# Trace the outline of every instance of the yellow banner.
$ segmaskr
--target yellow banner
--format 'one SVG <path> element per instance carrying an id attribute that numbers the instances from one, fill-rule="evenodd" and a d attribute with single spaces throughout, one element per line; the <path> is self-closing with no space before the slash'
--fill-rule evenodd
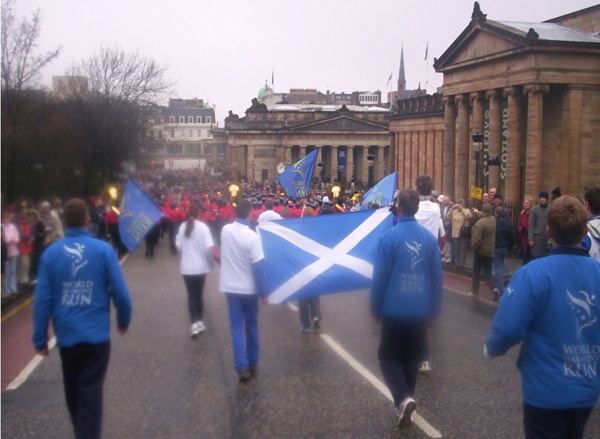
<path id="1" fill-rule="evenodd" d="M 475 187 L 471 187 L 471 198 L 474 198 L 480 200 L 482 199 L 483 189 L 481 188 Z"/>

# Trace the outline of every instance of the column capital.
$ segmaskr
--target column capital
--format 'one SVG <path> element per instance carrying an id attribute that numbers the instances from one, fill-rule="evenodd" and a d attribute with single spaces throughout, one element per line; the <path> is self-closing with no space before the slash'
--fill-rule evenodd
<path id="1" fill-rule="evenodd" d="M 525 85 L 523 88 L 523 93 L 526 94 L 536 93 L 540 92 L 545 94 L 549 93 L 549 85 L 547 84 L 528 84 L 530 85 Z"/>
<path id="2" fill-rule="evenodd" d="M 492 99 L 496 100 L 500 98 L 501 96 L 500 92 L 498 90 L 494 89 L 493 90 L 489 90 L 485 92 L 485 95 L 486 99 L 492 100 Z"/>
<path id="3" fill-rule="evenodd" d="M 452 103 L 454 103 L 454 96 L 443 96 L 442 101 L 444 105 Z"/>
<path id="4" fill-rule="evenodd" d="M 509 96 L 513 97 L 518 95 L 519 94 L 519 90 L 518 87 L 514 86 L 510 87 L 505 87 L 503 90 L 503 96 L 505 97 Z"/>
<path id="5" fill-rule="evenodd" d="M 468 103 L 468 99 L 469 95 L 467 94 L 460 94 L 455 96 L 455 102 L 459 103 L 466 102 Z"/>
<path id="6" fill-rule="evenodd" d="M 472 92 L 474 93 L 470 93 L 469 97 L 471 102 L 472 102 L 484 99 L 482 98 L 484 97 L 482 92 Z"/>
<path id="7" fill-rule="evenodd" d="M 347 150 L 348 149 L 351 149 L 355 147 L 355 145 L 346 145 Z"/>
<path id="8" fill-rule="evenodd" d="M 378 145 L 376 146 L 380 149 L 385 148 L 389 145 Z"/>

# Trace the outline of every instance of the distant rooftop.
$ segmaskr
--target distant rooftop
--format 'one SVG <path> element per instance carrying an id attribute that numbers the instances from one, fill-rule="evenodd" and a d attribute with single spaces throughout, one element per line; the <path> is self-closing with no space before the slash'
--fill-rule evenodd
<path id="1" fill-rule="evenodd" d="M 292 112 L 339 112 L 343 105 L 329 105 L 307 104 L 291 105 L 293 104 L 276 104 L 268 106 L 269 111 L 279 111 L 283 112 L 287 111 Z M 346 105 L 346 107 L 350 112 L 365 113 L 388 113 L 390 109 L 373 106 L 366 106 Z"/>

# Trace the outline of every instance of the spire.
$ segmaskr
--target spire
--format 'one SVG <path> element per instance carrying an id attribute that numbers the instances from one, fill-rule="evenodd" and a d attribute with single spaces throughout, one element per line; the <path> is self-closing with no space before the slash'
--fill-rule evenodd
<path id="1" fill-rule="evenodd" d="M 398 80 L 397 85 L 398 83 L 398 99 L 400 99 L 403 91 L 406 89 L 406 82 L 405 75 L 404 62 L 403 51 L 403 47 L 402 45 L 401 52 L 401 56 L 399 72 Z"/>

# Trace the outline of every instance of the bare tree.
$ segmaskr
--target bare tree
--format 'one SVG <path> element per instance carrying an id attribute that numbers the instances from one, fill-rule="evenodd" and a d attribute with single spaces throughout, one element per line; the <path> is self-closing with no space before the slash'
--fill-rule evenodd
<path id="1" fill-rule="evenodd" d="M 35 54 L 41 28 L 41 14 L 39 8 L 28 18 L 23 18 L 19 23 L 12 11 L 14 0 L 2 1 L 1 12 L 1 51 L 2 117 L 2 184 L 8 199 L 13 199 L 16 195 L 15 191 L 17 170 L 23 161 L 21 156 L 24 149 L 29 148 L 27 126 L 35 122 L 27 119 L 29 112 L 23 109 L 35 101 L 39 101 L 40 96 L 27 90 L 35 86 L 42 69 L 60 54 L 62 47 L 58 46 L 55 50 L 42 54 Z"/>
<path id="2" fill-rule="evenodd" d="M 74 87 L 67 95 L 81 107 L 79 119 L 86 139 L 84 168 L 87 175 L 101 173 L 113 180 L 116 176 L 124 159 L 135 157 L 143 140 L 147 135 L 147 122 L 140 112 L 141 106 L 150 105 L 169 96 L 174 83 L 164 78 L 168 66 L 145 57 L 139 52 L 127 53 L 118 47 L 110 48 L 102 47 L 99 54 L 68 69 L 68 76 L 87 78 L 88 90 L 83 92 L 80 87 Z M 65 84 L 80 84 L 80 81 L 70 81 Z"/>

